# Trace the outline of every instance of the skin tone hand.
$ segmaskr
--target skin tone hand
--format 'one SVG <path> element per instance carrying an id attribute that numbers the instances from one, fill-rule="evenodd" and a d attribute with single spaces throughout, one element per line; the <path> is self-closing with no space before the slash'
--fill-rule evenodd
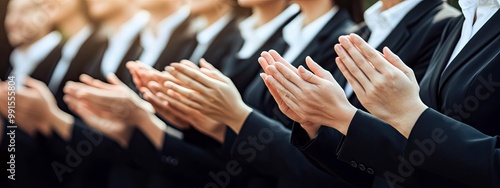
<path id="1" fill-rule="evenodd" d="M 388 47 L 384 48 L 383 55 L 367 44 L 362 38 L 352 33 L 350 36 L 342 36 L 339 38 L 340 44 L 336 45 L 335 49 L 339 57 L 336 62 L 342 72 L 352 86 L 359 100 L 367 110 L 377 117 L 389 123 L 407 138 L 420 115 L 428 108 L 421 100 L 419 96 L 419 86 L 412 70 L 404 64 L 399 57 L 392 52 Z"/>
<path id="2" fill-rule="evenodd" d="M 66 94 L 65 98 L 66 102 L 73 106 L 80 115 L 87 117 L 82 117 L 88 124 L 108 135 L 124 147 L 126 146 L 130 138 L 130 132 L 135 125 L 144 132 L 153 143 L 157 149 L 161 149 L 162 147 L 166 125 L 154 115 L 154 109 L 151 104 L 141 99 L 114 75 L 109 75 L 108 80 L 111 84 L 105 83 L 85 75 L 81 75 L 80 80 L 84 83 L 68 82 L 64 89 Z"/>
<path id="3" fill-rule="evenodd" d="M 155 82 L 150 82 L 147 87 L 152 89 L 143 88 L 142 92 L 146 100 L 150 101 L 157 111 L 163 117 L 168 120 L 178 121 L 182 123 L 185 122 L 187 126 L 191 126 L 204 134 L 209 136 L 222 143 L 224 139 L 226 128 L 224 124 L 218 122 L 196 110 L 165 94 L 167 92 L 168 92 L 166 88 Z"/>
<path id="4" fill-rule="evenodd" d="M 295 73 L 298 73 L 296 68 L 292 66 L 284 60 L 276 51 L 272 50 L 268 52 L 263 52 L 258 60 L 262 68 L 266 73 L 261 73 L 260 75 L 271 94 L 277 103 L 280 110 L 288 117 L 294 121 L 299 123 L 306 131 L 311 139 L 315 137 L 321 125 L 312 123 L 313 122 L 308 122 L 302 118 L 289 107 L 283 100 L 274 86 L 269 82 L 267 80 L 271 79 L 269 75 L 271 74 L 267 69 L 268 66 L 273 65 L 278 61 L 281 63 L 286 63 L 287 67 Z"/>
<path id="5" fill-rule="evenodd" d="M 163 83 L 166 81 L 172 81 L 176 82 L 176 79 L 168 73 L 166 72 L 161 72 L 157 70 L 138 61 L 132 62 L 128 62 L 126 66 L 129 70 L 132 76 L 135 86 L 140 89 L 143 87 L 147 87 L 147 84 L 152 81 L 159 83 Z"/>
<path id="6" fill-rule="evenodd" d="M 200 61 L 201 68 L 199 69 L 190 66 L 191 62 L 172 63 L 171 66 L 166 68 L 168 72 L 182 83 L 182 85 L 169 81 L 164 84 L 168 88 L 167 95 L 190 107 L 223 124 L 227 125 L 238 134 L 245 120 L 252 111 L 252 109 L 244 103 L 237 89 L 229 78 L 224 75 L 205 60 Z"/>
<path id="7" fill-rule="evenodd" d="M 87 75 L 80 76 L 80 80 L 84 83 L 68 82 L 64 89 L 65 94 L 71 96 L 75 99 L 80 100 L 86 104 L 91 108 L 96 110 L 110 112 L 116 117 L 124 119 L 124 120 L 133 124 L 137 124 L 141 120 L 141 116 L 147 113 L 154 113 L 153 107 L 147 102 L 143 100 L 135 93 L 123 83 L 114 75 L 110 74 L 107 79 L 111 84 L 105 83 L 99 80 L 94 79 Z"/>
<path id="8" fill-rule="evenodd" d="M 89 126 L 101 132 L 117 142 L 120 145 L 124 148 L 126 148 L 128 144 L 132 131 L 132 127 L 127 125 L 123 120 L 124 119 L 114 117 L 113 115 L 105 111 L 99 111 L 91 108 L 83 102 L 81 102 L 69 95 L 66 95 L 64 98 L 65 102 L 67 103 L 71 110 L 78 114 Z"/>
<path id="9" fill-rule="evenodd" d="M 74 121 L 73 117 L 59 109 L 51 92 L 43 82 L 27 77 L 25 81 L 26 88 L 21 89 L 16 92 L 16 125 L 32 136 L 37 132 L 39 132 L 46 136 L 50 136 L 53 130 L 57 132 L 64 140 L 69 140 L 71 135 L 71 126 Z M 2 107 L 2 115 L 7 115 Z M 0 93 L 8 93 L 2 89 L 1 89 Z M 5 100 L 0 102 L 7 104 Z M 0 88 L 4 88 L 4 86 L 0 86 Z"/>
<path id="10" fill-rule="evenodd" d="M 272 85 L 273 89 L 273 93 L 278 94 L 283 101 L 294 112 L 301 118 L 307 122 L 311 122 L 316 125 L 324 125 L 332 127 L 336 129 L 345 135 L 347 133 L 348 127 L 357 109 L 349 103 L 342 89 L 330 73 L 322 68 L 308 56 L 306 63 L 313 72 L 307 70 L 301 66 L 298 68 L 297 73 L 290 68 L 289 64 L 281 63 L 275 63 L 267 67 L 266 70 L 270 75 L 264 78 L 268 85 Z"/>

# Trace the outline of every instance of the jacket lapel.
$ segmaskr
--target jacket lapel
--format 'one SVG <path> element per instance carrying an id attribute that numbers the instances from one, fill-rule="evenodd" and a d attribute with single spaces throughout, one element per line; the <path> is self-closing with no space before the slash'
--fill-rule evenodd
<path id="1" fill-rule="evenodd" d="M 383 47 L 387 46 L 393 49 L 400 49 L 402 44 L 403 46 L 410 36 L 410 32 L 409 28 L 410 28 L 420 20 L 423 16 L 427 15 L 429 11 L 439 11 L 438 7 L 443 5 L 443 1 L 432 1 L 426 0 L 428 1 L 423 1 L 410 11 L 393 30 L 388 36 L 377 48 L 377 50 L 382 51 Z"/>
<path id="2" fill-rule="evenodd" d="M 62 40 L 43 61 L 39 63 L 37 67 L 33 72 L 31 75 L 32 78 L 39 80 L 43 82 L 47 85 L 49 84 L 51 78 L 56 65 L 61 58 L 62 54 L 62 48 L 64 43 Z"/>
<path id="3" fill-rule="evenodd" d="M 461 67 L 468 62 L 473 57 L 478 54 L 485 47 L 495 38 L 499 36 L 500 32 L 500 27 L 498 27 L 498 20 L 500 20 L 500 11 L 497 11 L 494 16 L 489 19 L 488 21 L 473 37 L 465 46 L 456 57 L 450 64 L 447 69 L 443 73 L 442 77 L 440 80 L 439 85 L 440 89 L 443 85 L 450 77 L 455 72 Z"/>
<path id="4" fill-rule="evenodd" d="M 422 80 L 420 85 L 422 89 L 421 90 L 420 94 L 424 103 L 435 109 L 438 109 L 438 100 L 439 80 L 444 69 L 449 60 L 452 53 L 460 37 L 463 23 L 465 17 L 461 17 L 459 21 L 451 28 L 449 28 L 450 32 L 447 38 L 435 52 L 430 64 L 428 70 L 426 74 Z M 444 33 L 445 35 L 448 33 Z"/>
<path id="5" fill-rule="evenodd" d="M 188 58 L 182 50 L 188 49 L 187 44 L 192 40 L 193 34 L 190 30 L 190 22 L 191 18 L 187 18 L 179 27 L 175 29 L 170 38 L 167 45 L 155 64 L 153 67 L 161 71 L 166 66 L 173 62 Z"/>

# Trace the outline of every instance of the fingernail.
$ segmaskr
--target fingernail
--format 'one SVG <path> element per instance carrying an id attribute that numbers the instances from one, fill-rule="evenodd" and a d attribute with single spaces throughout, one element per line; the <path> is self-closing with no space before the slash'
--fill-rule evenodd
<path id="1" fill-rule="evenodd" d="M 301 65 L 300 65 L 298 69 L 300 73 L 305 73 L 306 72 L 304 67 Z"/>

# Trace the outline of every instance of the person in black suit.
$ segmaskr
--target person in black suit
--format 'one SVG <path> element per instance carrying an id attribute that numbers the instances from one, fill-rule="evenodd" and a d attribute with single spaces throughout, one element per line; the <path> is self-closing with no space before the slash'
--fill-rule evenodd
<path id="1" fill-rule="evenodd" d="M 89 68 L 90 75 L 99 79 L 105 81 L 108 73 L 115 73 L 122 81 L 127 79 L 131 76 L 126 69 L 125 64 L 129 61 L 138 59 L 143 51 L 140 34 L 149 22 L 150 18 L 150 14 L 143 10 L 141 10 L 136 1 L 124 0 L 113 0 L 107 1 L 91 0 L 87 0 L 88 5 L 91 18 L 101 23 L 101 32 L 108 37 L 108 44 L 101 63 L 95 66 Z"/>
<path id="2" fill-rule="evenodd" d="M 239 93 L 244 93 L 247 87 L 260 70 L 259 64 L 255 63 L 263 50 L 274 49 L 282 52 L 286 49 L 277 42 L 282 40 L 283 33 L 282 32 L 283 28 L 298 14 L 300 8 L 295 4 L 291 5 L 286 1 L 240 1 L 240 5 L 252 8 L 253 15 L 243 21 L 238 25 L 244 41 L 239 48 L 235 48 L 236 52 L 230 54 L 233 54 L 226 58 L 222 64 L 221 72 L 225 75 L 229 77 L 238 89 Z M 278 49 L 280 45 L 282 49 Z M 271 7 L 278 7 L 276 8 L 269 8 Z"/>
<path id="3" fill-rule="evenodd" d="M 319 117 L 314 121 L 318 124 L 329 124 L 347 136 L 339 148 L 338 158 L 359 168 L 381 176 L 385 178 L 391 177 L 387 182 L 393 185 L 423 187 L 431 185 L 454 186 L 471 186 L 469 177 L 460 179 L 441 174 L 437 175 L 429 173 L 419 168 L 420 163 L 415 164 L 415 152 L 405 150 L 405 145 L 414 125 L 429 122 L 429 117 L 436 117 L 436 111 L 426 110 L 427 106 L 437 105 L 436 101 L 443 106 L 431 107 L 445 114 L 450 112 L 445 109 L 457 111 L 461 109 L 459 104 L 472 99 L 479 103 L 477 107 L 462 114 L 468 116 L 450 115 L 455 119 L 465 122 L 483 132 L 493 135 L 499 135 L 497 130 L 484 121 L 496 122 L 497 118 L 494 113 L 498 107 L 496 96 L 491 90 L 498 85 L 494 76 L 490 71 L 494 69 L 498 50 L 496 46 L 498 29 L 493 27 L 494 21 L 498 15 L 499 3 L 492 1 L 477 5 L 489 9 L 476 17 L 476 30 L 472 30 L 473 24 L 463 20 L 474 19 L 474 15 L 469 12 L 462 17 L 454 18 L 447 27 L 430 64 L 430 68 L 420 84 L 420 98 L 418 94 L 418 85 L 412 70 L 405 66 L 401 60 L 391 52 L 388 48 L 384 49 L 384 57 L 393 65 L 387 66 L 382 57 L 358 36 L 342 37 L 340 41 L 342 45 L 335 46 L 340 58 L 337 63 L 355 89 L 360 99 L 371 113 L 389 123 L 373 123 L 377 126 L 364 126 L 367 115 L 349 107 L 343 108 L 352 110 L 338 110 L 341 103 L 330 103 L 336 110 L 337 118 L 347 118 L 343 123 L 332 123 L 331 119 Z M 300 108 L 291 109 L 303 117 L 308 117 L 307 109 L 318 108 L 305 103 L 299 102 Z M 320 142 L 324 143 L 336 135 L 326 132 L 321 140 L 317 137 L 310 142 Z M 399 169 L 412 164 L 416 168 L 402 177 Z M 497 180 L 487 179 L 484 185 L 488 187 L 494 185 Z M 276 93 L 280 99 L 289 98 L 290 94 L 282 95 L 284 91 Z M 468 31 L 470 35 L 459 35 L 461 29 Z M 444 133 L 437 129 L 433 129 L 438 131 L 440 135 L 447 134 L 456 135 L 452 132 Z M 476 10 L 475 6 L 463 8 L 465 10 Z M 445 124 L 455 129 L 455 122 Z M 488 173 L 487 177 L 491 177 L 488 172 L 483 171 L 478 174 Z M 405 84 L 413 86 L 409 89 L 405 88 Z M 373 66 L 368 66 L 367 60 L 371 62 Z M 337 91 L 337 98 L 343 98 Z M 308 94 L 308 101 L 314 96 Z M 402 71 L 394 71 L 394 66 Z M 377 69 L 381 74 L 376 73 L 373 68 Z M 327 158 L 320 158 L 325 163 Z M 444 82 L 448 85 L 438 86 Z M 319 152 L 313 149 L 308 152 Z M 438 81 L 446 77 L 446 81 Z M 437 90 L 445 93 L 437 94 Z M 471 177 L 478 173 L 470 173 Z M 465 87 L 473 90 L 460 89 Z M 445 69 L 447 64 L 451 69 Z M 338 149 L 336 144 L 332 149 Z M 488 47 L 481 48 L 482 44 Z M 468 95 L 472 90 L 474 94 Z M 307 74 L 302 77 L 307 79 Z M 296 100 L 292 105 L 297 105 Z M 397 129 L 391 128 L 389 124 Z"/>
<path id="4" fill-rule="evenodd" d="M 203 58 L 212 62 L 218 62 L 215 66 L 220 68 L 220 65 L 225 57 L 231 55 L 235 51 L 232 49 L 236 48 L 242 44 L 243 40 L 237 25 L 241 18 L 239 14 L 236 12 L 238 9 L 231 4 L 235 1 L 233 0 L 208 0 L 196 1 L 188 0 L 187 2 L 191 9 L 191 13 L 194 17 L 191 24 L 192 28 L 196 31 L 196 35 L 193 36 L 190 46 L 185 49 L 185 53 L 192 62 L 198 63 Z"/>
<path id="5" fill-rule="evenodd" d="M 459 16 L 460 12 L 446 3 L 440 0 L 422 1 L 399 1 L 386 0 L 378 2 L 365 11 L 365 22 L 360 24 L 359 30 L 355 32 L 368 42 L 372 46 L 380 51 L 386 46 L 390 48 L 401 57 L 408 66 L 413 69 L 419 82 L 425 74 L 432 56 L 441 36 L 443 30 L 451 18 Z M 344 90 L 351 103 L 357 107 L 363 109 L 360 103 L 353 94 L 352 88 L 348 83 Z"/>
<path id="6" fill-rule="evenodd" d="M 40 8 L 39 4 L 31 1 L 26 1 L 20 0 L 10 2 L 7 9 L 6 23 L 6 27 L 10 44 L 16 48 L 9 58 L 12 69 L 6 73 L 6 76 L 11 75 L 17 77 L 14 80 L 18 89 L 24 87 L 23 81 L 25 76 L 29 75 L 38 79 L 44 80 L 47 84 L 49 77 L 44 71 L 53 61 L 57 62 L 61 56 L 60 51 L 62 44 L 61 35 L 56 32 L 52 32 L 53 23 L 46 14 L 41 14 L 43 10 Z M 52 170 L 50 163 L 53 159 L 50 152 L 45 149 L 44 143 L 47 142 L 46 136 L 51 134 L 51 130 L 39 125 L 24 126 L 18 125 L 19 129 L 16 129 L 16 170 L 15 174 L 16 182 L 6 178 L 11 174 L 5 171 L 1 174 L 4 178 L 0 181 L 0 186 L 5 187 L 58 187 L 56 176 L 52 173 L 46 173 Z M 8 137 L 1 137 L 4 139 L 1 143 L 0 148 L 0 153 L 2 160 L 10 161 L 10 154 L 8 151 L 8 146 L 10 142 Z M 7 104 L 7 90 L 8 84 L 2 81 L 2 88 L 0 93 L 2 100 L 2 104 Z M 31 18 L 37 15 L 41 15 L 42 22 L 31 22 Z M 13 129 L 6 129 L 12 124 L 4 122 L 2 127 L 4 133 Z M 7 116 L 7 105 L 3 105 L 0 111 L 3 116 Z M 9 169 L 8 164 L 4 164 L 2 168 Z M 25 119 L 17 119 L 22 121 Z"/>
<path id="7" fill-rule="evenodd" d="M 287 125 L 289 121 L 284 115 L 274 114 L 272 109 L 276 107 L 276 103 L 265 98 L 267 91 L 262 81 L 256 79 L 254 86 L 249 87 L 244 97 L 248 99 L 247 103 L 256 109 L 254 110 L 245 104 L 233 84 L 212 66 L 203 60 L 200 71 L 190 67 L 188 62 L 174 63 L 167 71 L 175 77 L 185 83 L 201 83 L 199 84 L 189 84 L 188 89 L 171 82 L 166 83 L 167 88 L 172 90 L 166 93 L 170 98 L 165 99 L 169 102 L 179 101 L 230 127 L 226 134 L 225 143 L 229 153 L 234 157 L 278 179 L 278 186 L 347 186 L 343 181 L 316 168 L 294 147 L 288 143 L 289 131 L 282 125 Z M 293 60 L 295 66 L 302 64 L 304 58 L 309 54 L 321 60 L 322 64 L 331 65 L 331 70 L 335 72 L 336 66 L 327 61 L 335 56 L 331 51 L 323 50 L 336 43 L 338 36 L 350 30 L 354 24 L 349 18 L 348 12 L 342 8 L 334 7 L 332 1 L 297 1 L 304 12 L 283 29 L 284 40 L 280 42 L 288 47 L 287 58 Z M 312 35 L 301 40 L 294 34 L 301 33 L 302 25 L 306 25 L 307 34 Z M 323 10 L 323 15 L 312 16 L 311 11 Z M 295 179 L 290 177 L 298 177 L 297 173 L 307 174 L 300 179 Z M 219 88 L 214 92 L 210 92 L 209 88 Z M 204 75 L 204 73 L 214 77 L 217 81 Z M 252 139 L 259 138 L 259 134 L 262 140 L 248 140 L 246 138 Z M 270 134 L 272 135 L 272 139 L 268 139 Z M 348 172 L 351 168 L 346 166 Z M 179 97 L 180 94 L 187 97 Z M 360 173 L 350 170 L 354 173 Z"/>
<path id="8" fill-rule="evenodd" d="M 10 0 L 5 0 L 0 3 L 0 44 L 2 44 L 0 48 L 0 57 L 2 57 L 2 60 L 0 60 L 0 72 L 0 79 L 3 80 L 7 79 L 7 72 L 10 72 L 11 68 L 12 68 L 9 62 L 9 57 L 12 50 L 12 47 L 8 41 L 7 35 L 5 27 L 5 18 L 9 1 Z"/>

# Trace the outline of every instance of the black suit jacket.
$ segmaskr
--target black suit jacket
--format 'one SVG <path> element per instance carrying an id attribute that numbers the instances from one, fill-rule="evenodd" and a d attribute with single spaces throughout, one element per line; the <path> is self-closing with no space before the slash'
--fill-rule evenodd
<path id="1" fill-rule="evenodd" d="M 165 67 L 169 65 L 173 62 L 178 62 L 184 59 L 188 59 L 190 54 L 185 54 L 185 50 L 190 47 L 192 41 L 192 37 L 196 34 L 190 30 L 190 25 L 192 18 L 187 18 L 172 34 L 170 39 L 164 50 L 158 59 L 154 66 L 154 68 L 158 70 L 163 71 Z"/>
<path id="2" fill-rule="evenodd" d="M 478 31 L 446 69 L 444 69 L 460 37 L 464 16 L 453 20 L 446 30 L 441 43 L 433 58 L 428 71 L 420 85 L 421 90 L 420 94 L 422 101 L 430 107 L 436 110 L 473 127 L 488 135 L 500 135 L 500 126 L 491 126 L 494 125 L 500 125 L 500 118 L 496 112 L 500 111 L 500 96 L 498 88 L 500 85 L 500 75 L 495 71 L 500 69 L 500 57 L 499 53 L 500 49 L 500 28 L 497 23 L 500 18 L 500 13 L 498 10 L 495 15 Z"/>
<path id="3" fill-rule="evenodd" d="M 396 54 L 413 70 L 418 81 L 420 82 L 426 71 L 432 56 L 439 42 L 444 29 L 451 19 L 460 15 L 460 12 L 446 3 L 440 0 L 427 0 L 420 3 L 409 12 L 393 30 L 388 36 L 376 49 L 381 52 L 386 45 Z M 360 28 L 356 33 L 366 40 L 369 39 L 371 32 L 365 24 L 361 24 Z M 363 108 L 361 104 L 354 94 L 350 98 L 351 103 L 358 108 Z"/>
<path id="4" fill-rule="evenodd" d="M 138 59 L 144 50 L 140 42 L 140 34 L 138 34 L 134 39 L 131 45 L 122 59 L 115 73 L 115 74 L 119 79 L 125 83 L 129 84 L 132 78 L 127 68 L 126 67 L 126 63 L 130 61 L 134 61 Z M 102 65 L 102 59 L 101 62 L 97 63 L 92 66 L 88 67 L 85 72 L 86 72 L 91 76 L 102 81 L 103 81 L 107 82 L 106 75 L 103 74 L 101 69 Z M 107 48 L 107 43 L 106 46 Z"/>
<path id="5" fill-rule="evenodd" d="M 248 88 L 244 96 L 246 102 L 255 109 L 246 120 L 239 134 L 234 139 L 227 135 L 225 142 L 230 154 L 237 159 L 244 162 L 277 179 L 280 187 L 340 187 L 349 186 L 336 177 L 328 174 L 316 167 L 296 148 L 289 143 L 290 135 L 290 130 L 285 127 L 291 123 L 279 110 L 275 102 L 260 78 L 256 78 Z M 305 64 L 305 57 L 309 55 L 321 65 L 325 67 L 332 72 L 336 72 L 337 68 L 333 60 L 336 55 L 332 48 L 338 41 L 338 37 L 349 32 L 355 24 L 351 20 L 347 11 L 340 9 L 338 13 L 332 18 L 312 41 L 292 64 L 296 66 Z M 254 147 L 248 144 L 253 139 L 257 139 L 258 146 Z M 337 75 L 338 80 L 342 80 L 341 75 Z"/>
<path id="6" fill-rule="evenodd" d="M 338 55 L 332 49 L 333 46 L 338 43 L 338 37 L 346 34 L 353 30 L 354 26 L 354 22 L 352 22 L 347 11 L 341 8 L 338 13 L 334 16 L 295 60 L 290 63 L 296 67 L 302 65 L 306 67 L 305 62 L 305 58 L 310 55 L 317 63 L 334 74 L 335 79 L 342 85 L 346 83 L 345 79 L 338 69 L 333 59 Z M 246 103 L 255 109 L 261 112 L 265 115 L 281 122 L 286 126 L 290 127 L 291 129 L 292 121 L 281 112 L 261 78 L 257 76 L 248 87 L 246 92 L 243 94 L 243 98 Z M 283 39 L 280 39 L 278 48 L 288 49 L 287 44 Z"/>
<path id="7" fill-rule="evenodd" d="M 98 33 L 99 32 L 95 32 L 83 43 L 78 52 L 71 62 L 70 66 L 64 76 L 60 84 L 56 93 L 54 93 L 55 98 L 60 109 L 68 113 L 72 114 L 66 103 L 63 100 L 64 94 L 63 89 L 66 82 L 71 81 L 79 81 L 79 76 L 84 73 L 88 74 L 92 72 L 88 72 L 89 67 L 92 67 L 101 62 L 103 57 L 107 42 L 106 38 Z"/>
<path id="8" fill-rule="evenodd" d="M 233 15 L 230 22 L 221 30 L 213 40 L 202 57 L 210 63 L 216 68 L 220 70 L 222 67 L 223 62 L 225 58 L 232 55 L 235 51 L 234 49 L 238 48 L 242 45 L 243 41 L 238 27 L 238 23 L 240 19 L 237 15 Z M 193 54 L 198 44 L 196 37 L 196 35 L 192 35 L 191 41 L 188 46 L 184 51 L 184 57 L 190 58 Z M 194 62 L 195 64 L 199 64 L 199 62 Z"/>
<path id="9" fill-rule="evenodd" d="M 261 70 L 261 68 L 257 61 L 263 51 L 274 49 L 279 53 L 283 53 L 286 49 L 285 45 L 280 44 L 280 41 L 283 40 L 283 35 L 282 31 L 285 26 L 297 16 L 293 16 L 277 29 L 275 33 L 249 58 L 245 59 L 240 59 L 237 54 L 243 46 L 243 42 L 239 48 L 235 48 L 235 52 L 231 53 L 224 61 L 221 67 L 221 72 L 225 75 L 230 78 L 237 88 L 240 94 L 244 94 L 247 88 L 251 82 L 255 79 L 257 75 Z"/>
<path id="10" fill-rule="evenodd" d="M 9 62 L 9 59 L 12 48 L 8 40 L 4 22 L 5 20 L 6 12 L 9 1 L 10 0 L 5 0 L 0 2 L 0 55 L 0 79 L 5 80 L 7 80 L 6 79 L 8 75 L 7 73 L 11 71 L 11 66 Z"/>
<path id="11" fill-rule="evenodd" d="M 28 135 L 21 129 L 16 129 L 16 165 L 16 181 L 7 180 L 7 174 L 1 179 L 0 184 L 3 187 L 33 187 L 60 187 L 57 177 L 52 170 L 51 163 L 54 159 L 54 157 L 50 151 L 47 143 L 50 141 L 41 135 L 36 135 L 32 137 Z M 60 43 L 49 53 L 45 59 L 41 61 L 30 76 L 43 82 L 48 85 L 55 66 L 61 57 L 62 42 Z M 12 153 L 7 153 L 7 148 L 9 144 L 9 139 L 5 136 L 6 132 L 4 130 L 3 140 L 0 146 L 0 152 L 1 158 L 10 160 L 9 155 Z M 12 125 L 5 121 L 3 129 L 8 125 Z M 7 168 L 6 164 L 1 166 Z M 11 74 L 8 71 L 6 75 Z"/>
<path id="12" fill-rule="evenodd" d="M 495 80 L 500 80 L 500 78 L 492 72 L 498 69 L 499 36 L 500 28 L 496 27 L 496 20 L 500 19 L 498 11 L 478 32 L 469 42 L 450 65 L 447 70 L 443 71 L 456 44 L 459 39 L 464 18 L 460 17 L 453 19 L 444 31 L 443 37 L 431 61 L 428 71 L 421 82 L 421 98 L 428 106 L 455 119 L 465 123 L 488 135 L 499 135 L 497 114 L 499 103 L 499 95 L 495 93 L 496 89 L 500 84 Z M 419 162 L 411 158 L 403 158 L 403 150 L 406 157 L 414 157 L 419 154 L 405 148 L 406 139 L 388 125 L 380 121 L 373 121 L 374 117 L 358 112 L 351 123 L 348 134 L 345 138 L 338 154 L 339 159 L 359 168 L 359 164 L 363 164 L 365 170 L 371 168 L 373 172 L 383 178 L 392 177 L 398 185 L 408 187 L 435 187 L 439 186 L 454 187 L 471 186 L 469 178 L 437 174 L 421 168 Z M 445 124 L 437 118 L 431 119 L 430 117 L 437 117 L 426 112 L 420 117 L 429 129 L 431 125 L 439 126 L 432 130 L 440 130 L 439 125 L 455 125 L 450 123 Z M 410 174 L 400 173 L 400 168 L 412 161 L 418 165 L 412 169 Z M 460 155 L 465 158 L 473 153 L 463 151 Z M 333 167 L 324 162 L 324 167 L 334 171 Z M 477 170 L 467 174 L 471 177 L 475 177 Z M 452 160 L 453 164 L 460 166 L 461 162 Z M 491 179 L 484 182 L 490 185 Z M 422 152 L 429 152 L 424 149 L 420 148 Z M 419 148 L 424 141 L 420 140 Z M 446 168 L 451 172 L 454 168 Z M 450 132 L 454 135 L 460 132 Z M 439 158 L 443 161 L 450 159 Z M 326 135 L 331 138 L 333 134 Z M 472 109 L 470 104 L 475 104 Z M 442 146 L 452 147 L 447 144 Z M 420 119 L 416 126 L 420 125 Z M 473 133 L 469 136 L 475 137 Z M 453 147 L 464 147 L 459 145 Z"/>

